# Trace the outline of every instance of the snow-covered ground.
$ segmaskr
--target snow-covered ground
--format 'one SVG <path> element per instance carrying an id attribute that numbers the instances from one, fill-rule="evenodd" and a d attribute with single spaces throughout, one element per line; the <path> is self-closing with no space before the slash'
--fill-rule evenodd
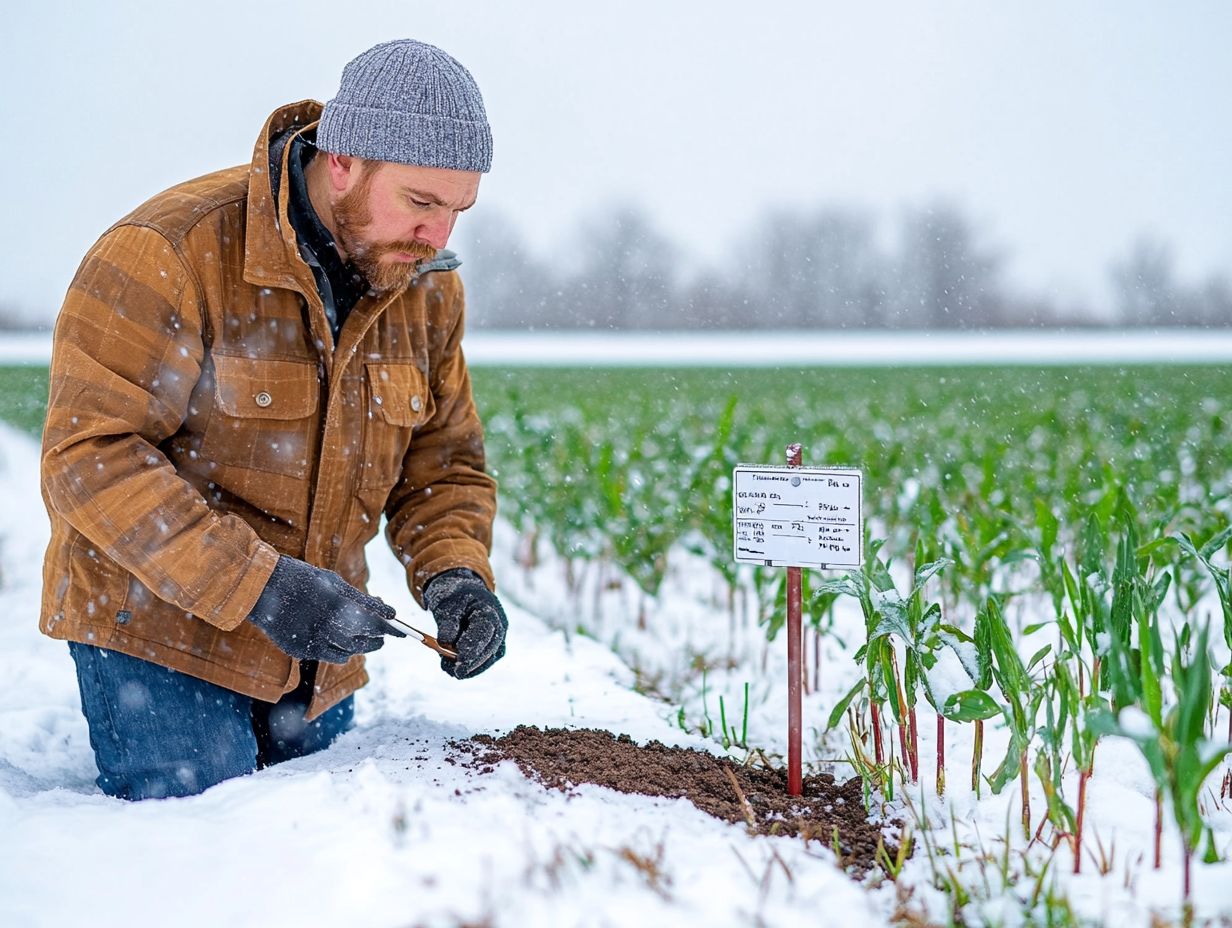
<path id="1" fill-rule="evenodd" d="M 0 773 L 0 926 L 38 926 L 261 925 L 657 925 L 692 920 L 711 925 L 779 924 L 809 911 L 842 911 L 852 924 L 883 924 L 885 906 L 835 869 L 830 852 L 786 839 L 753 838 L 698 811 L 684 800 L 654 800 L 583 786 L 572 797 L 543 790 L 506 762 L 490 775 L 472 775 L 447 762 L 446 741 L 527 724 L 600 728 L 669 743 L 699 744 L 668 724 L 664 707 L 631 691 L 629 670 L 595 641 L 550 631 L 533 615 L 508 602 L 512 630 L 507 658 L 482 677 L 461 683 L 442 675 L 433 654 L 409 640 L 395 640 L 371 658 L 373 683 L 358 696 L 358 727 L 326 751 L 220 785 L 197 797 L 131 804 L 105 797 L 92 782 L 96 773 L 67 648 L 37 632 L 41 560 L 48 533 L 38 491 L 37 448 L 28 437 L 0 425 L 0 563 L 4 567 L 0 597 Z M 393 556 L 374 543 L 372 588 L 412 623 L 432 627 L 408 596 Z M 624 852 L 662 861 L 663 888 L 650 886 Z"/>
<path id="2" fill-rule="evenodd" d="M 923 847 L 906 866 L 898 886 L 861 887 L 837 870 L 829 850 L 787 839 L 759 838 L 709 818 L 688 804 L 582 787 L 569 796 L 544 790 L 507 763 L 482 776 L 449 763 L 448 740 L 530 724 L 596 728 L 720 751 L 677 726 L 677 708 L 635 693 L 636 674 L 607 644 L 645 673 L 668 672 L 696 655 L 738 650 L 729 669 L 711 675 L 705 705 L 717 722 L 717 695 L 725 694 L 729 723 L 737 716 L 743 681 L 752 682 L 750 740 L 776 753 L 784 750 L 784 637 L 763 653 L 761 631 L 730 624 L 699 565 L 676 556 L 662 595 L 646 605 L 646 629 L 636 629 L 639 603 L 631 585 L 584 577 L 577 598 L 567 591 L 563 564 L 549 555 L 530 570 L 519 564 L 516 535 L 501 524 L 494 559 L 511 622 L 508 657 L 481 678 L 457 683 L 439 672 L 434 655 L 410 641 L 392 641 L 371 659 L 373 683 L 358 695 L 358 727 L 326 751 L 220 785 L 197 797 L 131 804 L 107 798 L 93 785 L 95 771 L 68 650 L 36 629 L 46 522 L 39 497 L 37 449 L 32 439 L 0 424 L 0 658 L 0 926 L 287 925 L 672 925 L 889 924 L 903 905 L 944 924 L 946 907 Z M 1174 827 L 1167 825 L 1163 871 L 1151 870 L 1152 788 L 1146 769 L 1127 742 L 1103 741 L 1088 792 L 1088 844 L 1100 843 L 1112 861 L 1104 876 L 1087 860 L 1082 877 L 1070 878 L 1071 857 L 1063 844 L 1044 879 L 1087 921 L 1147 928 L 1154 912 L 1176 919 L 1181 859 Z M 1050 852 L 1019 837 L 1016 789 L 977 800 L 967 786 L 971 738 L 959 730 L 948 739 L 950 785 L 943 803 L 932 794 L 932 716 L 921 713 L 921 785 L 910 798 L 936 828 L 933 841 L 964 846 L 963 881 L 975 894 L 967 923 L 1021 924 L 1022 903 Z M 806 726 L 818 729 L 835 700 L 854 681 L 855 665 L 831 639 L 826 644 L 822 685 L 806 702 Z M 379 540 L 370 548 L 374 590 L 414 624 L 432 628 L 403 587 L 401 570 Z M 1194 868 L 1199 917 L 1232 917 L 1232 863 Z M 1232 811 L 1214 802 L 1208 811 L 1223 858 L 1232 846 Z M 842 757 L 842 741 L 810 738 L 809 760 Z M 702 716 L 702 693 L 689 690 L 684 708 L 690 727 Z M 1007 833 L 1012 837 L 1008 885 L 1003 887 L 997 865 Z M 639 857 L 657 861 L 664 880 L 651 883 L 633 861 Z M 1005 736 L 992 729 L 985 755 L 989 767 L 999 759 Z M 858 617 L 840 609 L 837 630 L 850 636 Z M 577 634 L 579 598 L 588 603 L 587 634 Z M 1033 779 L 1036 817 L 1043 814 L 1044 798 Z"/>
<path id="3" fill-rule="evenodd" d="M 1153 779 L 1137 748 L 1125 738 L 1105 737 L 1098 744 L 1093 774 L 1088 783 L 1081 875 L 1072 876 L 1073 856 L 1066 840 L 1052 848 L 1053 829 L 1043 823 L 1048 803 L 1034 769 L 1029 777 L 1033 841 L 1024 839 L 1017 778 L 996 796 L 983 784 L 978 799 L 970 785 L 974 726 L 947 723 L 945 798 L 937 798 L 935 716 L 922 698 L 919 705 L 919 781 L 886 808 L 914 825 L 918 848 L 898 882 L 910 905 L 945 925 L 948 901 L 933 885 L 933 869 L 915 823 L 925 817 L 939 868 L 951 867 L 973 899 L 964 912 L 967 924 L 1020 926 L 1025 906 L 1051 894 L 1068 901 L 1083 924 L 1150 927 L 1179 921 L 1182 849 L 1175 824 L 1165 812 L 1161 870 L 1153 869 L 1155 808 Z M 739 614 L 733 622 L 706 560 L 674 550 L 662 595 L 647 604 L 633 583 L 588 572 L 572 594 L 563 594 L 561 561 L 546 555 L 527 571 L 524 561 L 504 568 L 505 591 L 556 628 L 579 629 L 616 650 L 642 681 L 675 694 L 688 728 L 694 731 L 705 717 L 720 725 L 719 696 L 724 697 L 728 727 L 740 728 L 744 683 L 750 683 L 749 742 L 780 758 L 786 754 L 786 635 L 766 646 L 764 630 Z M 832 632 L 822 639 L 820 686 L 803 698 L 804 761 L 843 778 L 852 775 L 846 731 L 823 732 L 831 710 L 858 678 L 853 652 L 863 640 L 863 619 L 854 600 L 843 598 L 836 605 Z M 1209 778 L 1201 801 L 1223 864 L 1195 866 L 1193 878 L 1197 917 L 1232 921 L 1232 800 L 1218 797 L 1223 768 Z M 929 678 L 938 697 L 972 685 L 951 651 L 945 649 Z M 1005 754 L 1010 736 L 997 719 L 986 723 L 982 773 L 987 778 Z M 1019 630 L 1051 615 L 1051 603 L 1017 596 L 1006 617 Z M 1050 624 L 1018 640 L 1024 659 L 1056 638 Z M 1062 781 L 1065 800 L 1075 808 L 1079 779 L 1071 762 Z M 1219 607 L 1213 593 L 1195 608 L 1196 614 L 1218 617 Z M 1226 732 L 1228 710 L 1220 710 L 1213 731 Z M 1214 644 L 1218 667 L 1230 658 L 1220 641 Z M 887 727 L 887 749 L 899 755 L 897 737 Z M 804 654 L 811 675 L 813 645 L 807 635 Z M 710 669 L 704 678 L 691 668 L 703 663 Z M 876 898 L 882 907 L 893 897 L 883 893 Z M 645 629 L 634 618 L 645 610 Z M 1044 923 L 1038 911 L 1032 924 Z"/>
<path id="4" fill-rule="evenodd" d="M 1008 330 L 984 332 L 899 331 L 843 332 L 815 331 L 655 332 L 541 333 L 476 331 L 467 335 L 467 356 L 474 364 L 681 366 L 773 367 L 782 366 L 955 365 L 1001 363 L 1041 365 L 1096 363 L 1206 363 L 1232 360 L 1232 331 L 1177 329 L 1152 330 Z"/>
<path id="5" fill-rule="evenodd" d="M 939 365 L 1006 363 L 1027 365 L 1157 363 L 1212 363 L 1232 361 L 1232 330 L 1167 328 L 1163 329 L 1030 330 L 997 330 L 986 332 L 952 332 L 917 330 L 856 332 L 734 331 L 647 332 L 643 331 L 551 332 L 472 330 L 466 337 L 467 360 L 473 365 L 548 366 L 599 364 L 610 366 L 849 366 L 892 364 Z M 50 332 L 27 333 L 0 333 L 0 363 L 46 363 L 50 358 Z"/>

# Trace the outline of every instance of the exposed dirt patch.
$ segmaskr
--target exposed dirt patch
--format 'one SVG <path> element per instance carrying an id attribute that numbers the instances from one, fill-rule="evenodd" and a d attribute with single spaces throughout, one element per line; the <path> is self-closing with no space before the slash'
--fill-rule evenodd
<path id="1" fill-rule="evenodd" d="M 471 743 L 476 749 L 465 765 L 482 770 L 506 758 L 515 762 L 523 773 L 550 788 L 564 791 L 582 784 L 593 784 L 629 793 L 689 800 L 699 809 L 724 821 L 746 825 L 751 833 L 800 837 L 834 847 L 835 829 L 843 864 L 863 874 L 877 866 L 877 846 L 882 840 L 892 860 L 897 852 L 897 841 L 883 837 L 883 823 L 897 835 L 901 822 L 876 823 L 866 818 L 858 777 L 839 784 L 828 774 L 804 777 L 802 797 L 788 797 L 786 770 L 743 766 L 698 750 L 666 746 L 655 740 L 641 747 L 626 735 L 615 736 L 602 730 L 545 729 L 522 725 L 502 737 L 476 736 Z"/>

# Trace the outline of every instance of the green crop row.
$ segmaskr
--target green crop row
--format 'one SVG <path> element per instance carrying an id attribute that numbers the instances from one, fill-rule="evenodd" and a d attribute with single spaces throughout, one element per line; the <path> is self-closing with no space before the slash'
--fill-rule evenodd
<path id="1" fill-rule="evenodd" d="M 1232 515 L 1232 411 L 1228 404 L 1232 372 L 1217 366 L 1143 368 L 768 370 L 476 370 L 476 396 L 485 419 L 490 462 L 502 485 L 502 513 L 520 527 L 542 533 L 562 556 L 609 559 L 651 595 L 658 593 L 669 549 L 680 541 L 710 556 L 717 570 L 731 577 L 731 468 L 738 462 L 781 463 L 787 442 L 801 441 L 806 464 L 859 466 L 865 471 L 865 509 L 893 556 L 911 557 L 917 535 L 930 539 L 971 573 L 950 572 L 951 592 L 992 593 L 993 573 L 1013 551 L 1038 545 L 1049 531 L 1068 544 L 1093 508 L 1107 524 L 1120 490 L 1135 500 L 1148 535 L 1163 527 L 1206 538 Z"/>

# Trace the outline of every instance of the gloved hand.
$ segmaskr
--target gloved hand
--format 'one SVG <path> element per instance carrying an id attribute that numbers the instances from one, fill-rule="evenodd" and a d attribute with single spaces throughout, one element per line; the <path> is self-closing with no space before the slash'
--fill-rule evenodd
<path id="1" fill-rule="evenodd" d="M 438 628 L 437 638 L 440 643 L 453 649 L 459 654 L 456 661 L 442 658 L 441 667 L 444 672 L 458 679 L 475 676 L 487 669 L 505 654 L 505 640 L 508 622 L 500 603 L 478 575 L 468 569 L 458 568 L 442 572 L 429 580 L 424 590 L 424 602 L 432 614 Z"/>
<path id="2" fill-rule="evenodd" d="M 377 650 L 383 645 L 385 633 L 405 637 L 404 633 L 388 622 L 395 614 L 393 608 L 345 582 L 338 574 L 285 555 L 280 557 L 270 578 L 248 619 L 264 632 L 278 648 L 293 658 L 345 663 L 353 655 Z"/>

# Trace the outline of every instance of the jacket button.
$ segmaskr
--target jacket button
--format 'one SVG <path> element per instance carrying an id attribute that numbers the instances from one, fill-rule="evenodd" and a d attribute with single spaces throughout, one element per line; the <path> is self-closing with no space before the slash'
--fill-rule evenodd
<path id="1" fill-rule="evenodd" d="M 410 408 L 416 413 L 420 411 L 422 407 L 422 402 L 420 396 L 416 394 L 410 398 Z"/>
<path id="2" fill-rule="evenodd" d="M 271 394 L 267 392 L 263 391 L 254 396 L 255 401 L 258 406 L 264 408 L 270 406 L 273 401 Z"/>

